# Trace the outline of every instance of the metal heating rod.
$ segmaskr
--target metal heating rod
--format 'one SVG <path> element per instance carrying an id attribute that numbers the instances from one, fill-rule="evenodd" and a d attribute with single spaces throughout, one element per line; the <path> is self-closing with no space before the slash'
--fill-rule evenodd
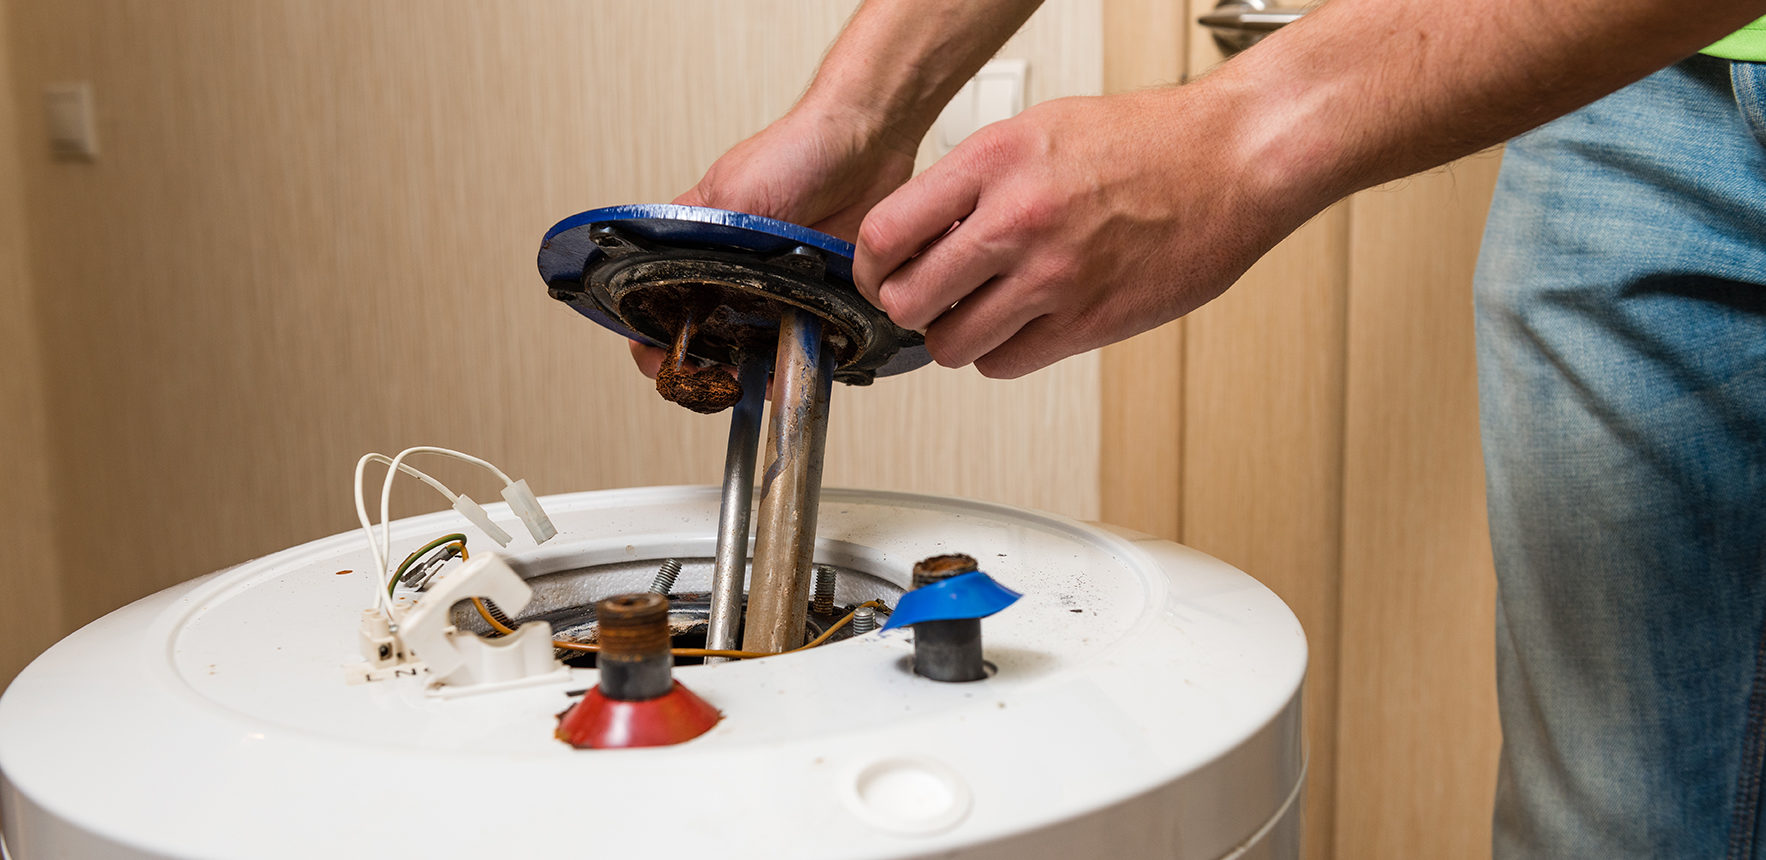
<path id="1" fill-rule="evenodd" d="M 776 653 L 803 645 L 821 484 L 834 357 L 823 341 L 823 320 L 809 313 L 790 308 L 782 315 L 774 372 L 774 397 L 759 509 L 755 548 L 742 650 Z"/>
<path id="2" fill-rule="evenodd" d="M 741 613 L 743 585 L 747 568 L 749 523 L 753 492 L 755 467 L 769 367 L 766 359 L 750 357 L 742 363 L 737 377 L 742 391 L 741 400 L 733 407 L 725 463 L 706 647 L 715 650 L 735 650 Z M 707 663 L 725 662 L 728 658 L 709 657 Z"/>

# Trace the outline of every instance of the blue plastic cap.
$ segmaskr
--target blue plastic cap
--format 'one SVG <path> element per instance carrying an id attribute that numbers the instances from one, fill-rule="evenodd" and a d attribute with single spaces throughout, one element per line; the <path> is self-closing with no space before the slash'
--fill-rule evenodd
<path id="1" fill-rule="evenodd" d="M 958 575 L 905 593 L 899 601 L 896 609 L 882 629 L 887 630 L 929 621 L 983 618 L 999 612 L 1016 602 L 1023 595 L 1001 585 L 983 572 L 975 571 Z"/>

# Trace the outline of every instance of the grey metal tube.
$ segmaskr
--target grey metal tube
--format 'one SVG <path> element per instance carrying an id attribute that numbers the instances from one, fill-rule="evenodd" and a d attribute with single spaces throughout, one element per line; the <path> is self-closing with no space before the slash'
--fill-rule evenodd
<path id="1" fill-rule="evenodd" d="M 710 599 L 711 607 L 707 632 L 707 649 L 731 650 L 736 647 L 742 604 L 742 594 L 748 559 L 748 535 L 754 483 L 754 475 L 769 366 L 763 358 L 748 358 L 737 373 L 743 396 L 732 410 L 723 481 L 715 562 Z M 706 658 L 707 663 L 725 662 L 728 658 Z"/>
<path id="2" fill-rule="evenodd" d="M 742 650 L 775 653 L 799 646 L 804 639 L 833 370 L 833 354 L 823 346 L 823 320 L 807 312 L 791 309 L 782 314 L 774 374 L 773 407 L 756 533 L 756 542 Z"/>
<path id="3" fill-rule="evenodd" d="M 951 682 L 964 682 L 980 680 L 986 677 L 982 646 L 981 619 L 955 619 L 922 622 L 913 625 L 914 635 L 914 671 L 918 674 L 936 681 Z"/>
<path id="4" fill-rule="evenodd" d="M 673 657 L 665 651 L 663 653 L 632 657 L 601 656 L 597 661 L 599 672 L 598 686 L 605 697 L 618 701 L 646 701 L 658 698 L 673 689 L 672 671 Z"/>

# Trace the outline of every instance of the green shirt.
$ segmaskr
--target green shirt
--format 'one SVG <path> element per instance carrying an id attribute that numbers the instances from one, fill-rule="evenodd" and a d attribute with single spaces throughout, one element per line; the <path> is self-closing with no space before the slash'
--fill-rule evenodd
<path id="1" fill-rule="evenodd" d="M 1745 26 L 1740 30 L 1704 49 L 1701 53 L 1726 59 L 1756 62 L 1766 62 L 1766 16 Z"/>

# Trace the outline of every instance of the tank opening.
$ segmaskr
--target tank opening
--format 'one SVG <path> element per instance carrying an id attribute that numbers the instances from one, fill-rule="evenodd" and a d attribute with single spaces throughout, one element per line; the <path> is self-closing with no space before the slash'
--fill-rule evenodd
<path id="1" fill-rule="evenodd" d="M 512 628 L 537 619 L 550 623 L 554 641 L 593 645 L 599 640 L 594 608 L 596 601 L 616 595 L 657 589 L 665 592 L 670 600 L 669 619 L 672 649 L 705 649 L 711 611 L 709 591 L 714 561 L 708 557 L 677 556 L 624 559 L 601 563 L 572 559 L 550 562 L 544 570 L 525 569 L 518 559 L 513 564 L 533 589 L 531 601 L 513 619 L 488 600 L 483 614 L 471 599 L 456 603 L 449 615 L 457 629 L 495 638 L 498 627 Z M 856 567 L 818 563 L 818 575 L 829 575 L 820 606 L 813 596 L 806 608 L 805 644 L 818 638 L 864 603 L 880 602 L 885 608 L 873 610 L 879 626 L 902 594 L 902 587 L 886 577 Z M 559 648 L 555 654 L 572 667 L 595 667 L 594 653 Z M 852 624 L 842 625 L 823 645 L 836 643 L 852 636 Z M 704 664 L 704 655 L 675 655 L 675 666 Z M 735 638 L 739 651 L 743 633 L 739 626 Z M 745 612 L 745 605 L 738 612 L 738 625 Z"/>
<path id="2" fill-rule="evenodd" d="M 678 650 L 704 650 L 707 646 L 710 607 L 709 597 L 702 593 L 669 594 L 670 648 Z M 574 607 L 566 610 L 532 614 L 511 618 L 490 600 L 484 600 L 486 612 L 501 625 L 512 628 L 534 620 L 544 620 L 552 624 L 555 640 L 591 645 L 598 641 L 598 631 L 592 606 Z M 804 645 L 814 641 L 856 609 L 856 605 L 834 604 L 830 612 L 818 612 L 813 602 L 808 607 Z M 555 653 L 566 665 L 579 668 L 595 668 L 597 654 L 559 647 Z M 705 661 L 705 655 L 678 654 L 673 658 L 676 666 L 702 665 Z M 853 632 L 848 622 L 821 644 L 828 645 L 853 637 Z M 474 631 L 491 638 L 499 638 L 503 635 L 485 623 L 485 629 Z M 461 606 L 476 615 L 476 610 L 471 601 L 463 601 Z M 736 636 L 738 644 L 742 638 L 743 624 L 739 619 Z M 887 617 L 885 609 L 878 612 L 880 616 Z"/>

